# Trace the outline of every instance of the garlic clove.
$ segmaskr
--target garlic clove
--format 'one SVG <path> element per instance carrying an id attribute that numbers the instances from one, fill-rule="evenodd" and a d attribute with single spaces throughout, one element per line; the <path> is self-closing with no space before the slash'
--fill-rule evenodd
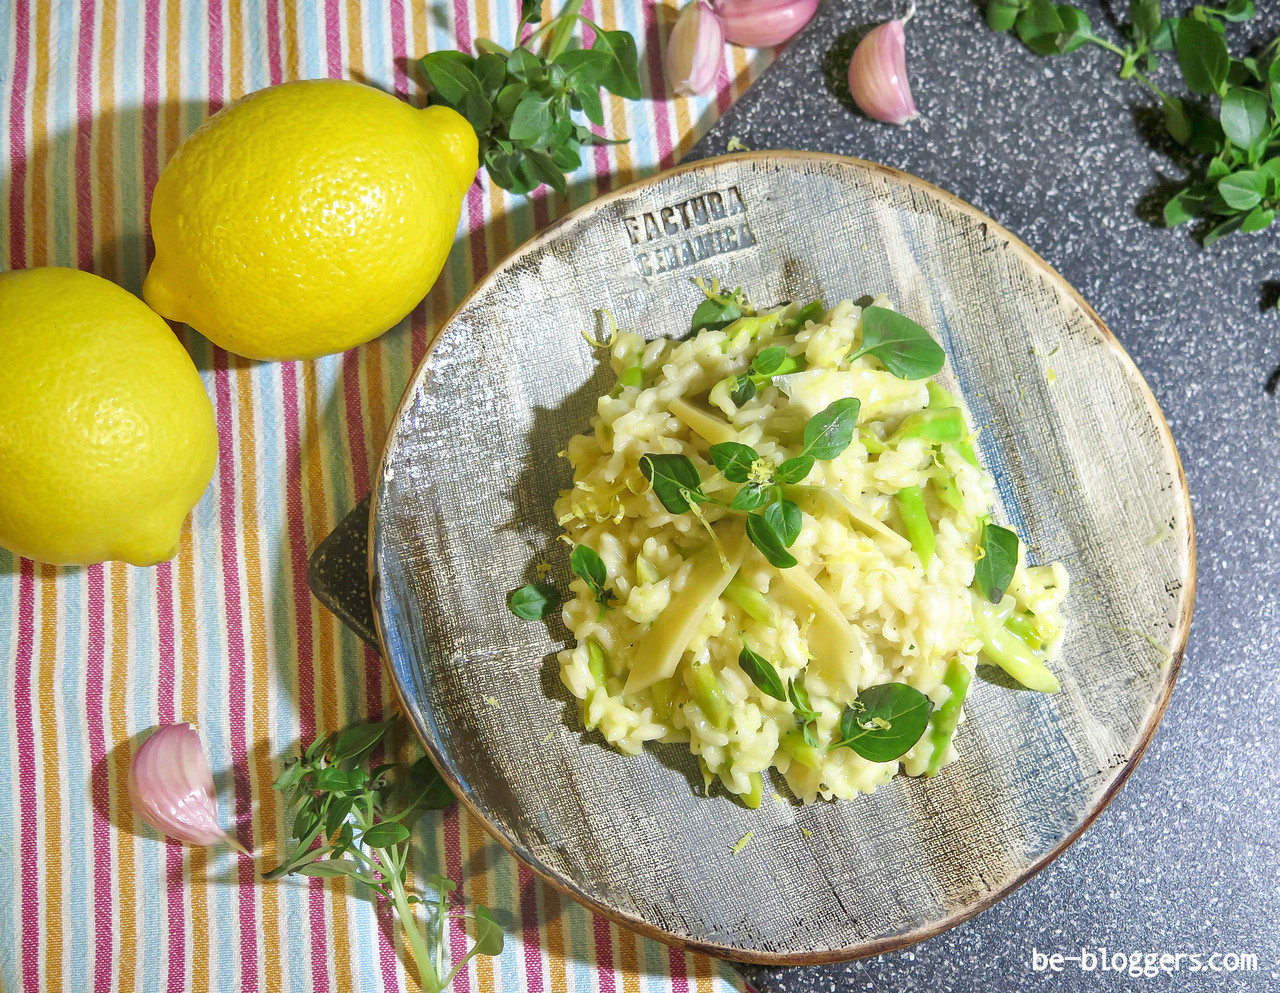
<path id="1" fill-rule="evenodd" d="M 152 733 L 136 752 L 131 763 L 128 778 L 128 793 L 135 810 L 144 822 L 163 834 L 188 843 L 202 845 L 225 843 L 245 854 L 249 853 L 218 825 L 213 792 L 213 777 L 197 731 L 189 723 L 162 726 Z"/>
<path id="2" fill-rule="evenodd" d="M 904 20 L 891 20 L 872 29 L 856 47 L 850 64 L 848 78 L 851 95 L 861 110 L 874 120 L 900 125 L 918 116 L 912 95 L 906 70 Z"/>
<path id="3" fill-rule="evenodd" d="M 770 47 L 784 43 L 807 25 L 816 12 L 819 0 L 715 0 L 715 9 L 722 22 L 726 39 L 732 44 L 755 48 Z"/>
<path id="4" fill-rule="evenodd" d="M 680 14 L 669 38 L 667 56 L 667 73 L 676 93 L 682 96 L 691 96 L 710 92 L 716 85 L 724 57 L 724 33 L 720 21 L 706 0 L 694 0 Z"/>

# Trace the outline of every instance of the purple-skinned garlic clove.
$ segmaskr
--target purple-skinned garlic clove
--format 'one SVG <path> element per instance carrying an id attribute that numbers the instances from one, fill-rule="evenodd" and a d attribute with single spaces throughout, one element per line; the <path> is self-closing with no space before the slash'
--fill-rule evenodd
<path id="1" fill-rule="evenodd" d="M 162 726 L 152 733 L 133 756 L 128 777 L 128 793 L 135 810 L 144 822 L 163 834 L 184 842 L 200 845 L 224 843 L 248 855 L 246 850 L 218 825 L 212 773 L 198 733 L 189 723 Z"/>

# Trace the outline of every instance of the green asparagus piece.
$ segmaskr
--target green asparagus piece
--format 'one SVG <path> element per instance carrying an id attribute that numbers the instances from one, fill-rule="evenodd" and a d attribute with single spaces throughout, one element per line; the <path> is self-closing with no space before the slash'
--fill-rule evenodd
<path id="1" fill-rule="evenodd" d="M 1012 633 L 1034 650 L 1040 650 L 1044 645 L 1034 621 L 1025 614 L 1015 611 L 1005 622 L 1005 627 Z"/>
<path id="2" fill-rule="evenodd" d="M 798 730 L 792 730 L 783 734 L 780 739 L 780 748 L 795 761 L 808 768 L 815 770 L 820 770 L 822 766 L 822 755 L 817 749 L 810 746 L 804 741 L 802 733 Z"/>
<path id="3" fill-rule="evenodd" d="M 744 581 L 740 575 L 735 575 L 724 590 L 724 596 L 736 604 L 750 616 L 762 623 L 773 627 L 776 622 L 776 614 L 764 595 Z"/>
<path id="4" fill-rule="evenodd" d="M 950 697 L 933 712 L 930 736 L 932 751 L 927 771 L 928 776 L 935 776 L 941 767 L 946 750 L 953 736 L 961 714 L 962 705 L 967 694 L 971 678 L 969 670 L 958 660 L 953 660 L 949 663 L 943 682 L 951 693 Z"/>
<path id="5" fill-rule="evenodd" d="M 954 473 L 942 467 L 940 471 L 931 476 L 930 481 L 939 500 L 951 509 L 959 511 L 963 509 L 963 499 L 957 485 Z"/>
<path id="6" fill-rule="evenodd" d="M 746 808 L 753 809 L 758 809 L 761 805 L 763 793 L 763 779 L 761 773 L 753 773 L 750 778 L 751 780 L 751 788 L 748 793 L 739 795 L 739 799 Z"/>
<path id="7" fill-rule="evenodd" d="M 907 537 L 918 556 L 922 566 L 927 566 L 933 555 L 935 547 L 935 534 L 924 503 L 922 490 L 918 487 L 906 487 L 898 492 L 895 497 L 896 505 Z"/>
<path id="8" fill-rule="evenodd" d="M 895 442 L 913 438 L 922 438 L 933 443 L 957 443 L 967 438 L 968 431 L 962 412 L 958 407 L 928 409 L 914 413 L 904 418 L 894 435 Z"/>
<path id="9" fill-rule="evenodd" d="M 719 680 L 709 664 L 696 662 L 691 668 L 689 678 L 689 688 L 694 700 L 711 723 L 718 728 L 726 728 L 729 722 L 729 704 Z"/>
<path id="10" fill-rule="evenodd" d="M 589 669 L 596 684 L 601 687 L 605 686 L 607 675 L 606 663 L 607 657 L 602 647 L 593 637 L 587 640 L 588 659 Z"/>
<path id="11" fill-rule="evenodd" d="M 1027 688 L 1041 692 L 1057 692 L 1060 688 L 1059 681 L 1027 644 L 1007 629 L 997 607 L 984 597 L 977 595 L 973 597 L 976 633 L 983 643 L 983 653 L 1012 677 Z"/>

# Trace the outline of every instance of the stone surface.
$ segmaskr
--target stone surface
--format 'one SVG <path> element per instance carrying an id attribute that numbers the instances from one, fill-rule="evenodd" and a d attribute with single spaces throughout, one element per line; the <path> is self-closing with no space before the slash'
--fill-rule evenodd
<path id="1" fill-rule="evenodd" d="M 1277 232 L 1234 236 L 1205 252 L 1184 229 L 1168 231 L 1151 223 L 1184 163 L 1161 132 L 1154 102 L 1138 84 L 1113 78 L 1119 60 L 1093 48 L 1053 60 L 1034 56 L 1012 37 L 990 32 L 973 2 L 923 2 L 905 32 L 915 100 L 926 121 L 897 129 L 859 116 L 840 85 L 853 43 L 871 24 L 902 13 L 902 3 L 832 1 L 787 52 L 693 150 L 691 158 L 722 153 L 733 136 L 751 149 L 800 148 L 862 157 L 916 174 L 969 201 L 1020 236 L 1077 287 L 1127 348 L 1164 410 L 1182 454 L 1196 515 L 1201 573 L 1192 636 L 1172 703 L 1146 757 L 1111 805 L 1073 847 L 1020 890 L 963 926 L 904 951 L 843 965 L 801 969 L 743 969 L 761 993 L 873 990 L 892 991 L 1132 990 L 1158 986 L 1187 990 L 1280 990 L 1280 954 L 1273 923 L 1280 914 L 1280 766 L 1275 757 L 1280 738 L 1280 607 L 1280 551 L 1275 544 L 1275 506 L 1280 495 L 1280 402 L 1265 387 L 1280 358 L 1280 314 L 1271 309 L 1280 275 Z M 1185 955 L 1173 978 L 1145 978 L 1064 962 L 1062 974 L 1034 971 L 1033 952 L 1073 954 L 1102 945 L 1108 953 L 1202 953 L 1205 969 L 1194 973 Z M 1280 8 L 1261 5 L 1259 23 L 1232 28 L 1233 49 L 1280 31 Z M 1210 953 L 1256 953 L 1260 971 L 1229 975 L 1206 970 Z M 1114 27 L 1101 7 L 1085 4 L 1098 33 L 1114 38 Z M 1168 58 L 1156 79 L 1176 92 L 1179 76 Z"/>

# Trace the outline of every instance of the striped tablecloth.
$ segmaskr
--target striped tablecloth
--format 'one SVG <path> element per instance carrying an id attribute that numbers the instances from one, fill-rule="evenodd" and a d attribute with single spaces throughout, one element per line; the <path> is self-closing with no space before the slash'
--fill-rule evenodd
<path id="1" fill-rule="evenodd" d="M 771 53 L 732 49 L 716 95 L 708 100 L 671 99 L 663 72 L 663 49 L 675 15 L 674 0 L 587 0 L 584 12 L 608 28 L 628 28 L 640 41 L 647 99 L 607 104 L 608 132 L 629 134 L 631 144 L 598 150 L 571 183 L 570 196 L 510 197 L 483 181 L 470 189 L 456 246 L 436 287 L 409 319 L 377 341 L 344 354 L 309 363 L 253 363 L 227 354 L 185 327 L 179 328 L 215 405 L 220 443 L 218 467 L 172 562 L 144 570 L 117 563 L 68 570 L 35 564 L 0 551 L 0 880 L 0 985 L 6 990 L 396 990 L 417 987 L 402 965 L 399 933 L 361 890 L 340 880 L 258 881 L 256 861 L 164 841 L 135 818 L 125 792 L 127 766 L 141 734 L 160 722 L 198 722 L 212 758 L 222 817 L 245 845 L 271 861 L 287 839 L 284 812 L 270 782 L 301 739 L 388 711 L 392 694 L 379 660 L 310 597 L 304 573 L 309 552 L 364 493 L 401 393 L 432 335 L 470 286 L 510 250 L 556 217 L 615 186 L 671 164 L 767 63 Z M 183 138 L 228 101 L 260 87 L 298 78 L 348 77 L 424 101 L 411 61 L 426 51 L 468 46 L 474 35 L 511 38 L 518 0 L 0 0 L 0 197 L 0 270 L 59 264 L 92 270 L 138 293 L 152 252 L 145 218 L 157 175 Z M 418 872 L 441 871 L 461 882 L 464 898 L 490 906 L 509 936 L 503 956 L 473 963 L 457 990 L 741 990 L 729 967 L 642 939 L 592 915 L 537 880 L 456 808 L 419 824 Z"/>

